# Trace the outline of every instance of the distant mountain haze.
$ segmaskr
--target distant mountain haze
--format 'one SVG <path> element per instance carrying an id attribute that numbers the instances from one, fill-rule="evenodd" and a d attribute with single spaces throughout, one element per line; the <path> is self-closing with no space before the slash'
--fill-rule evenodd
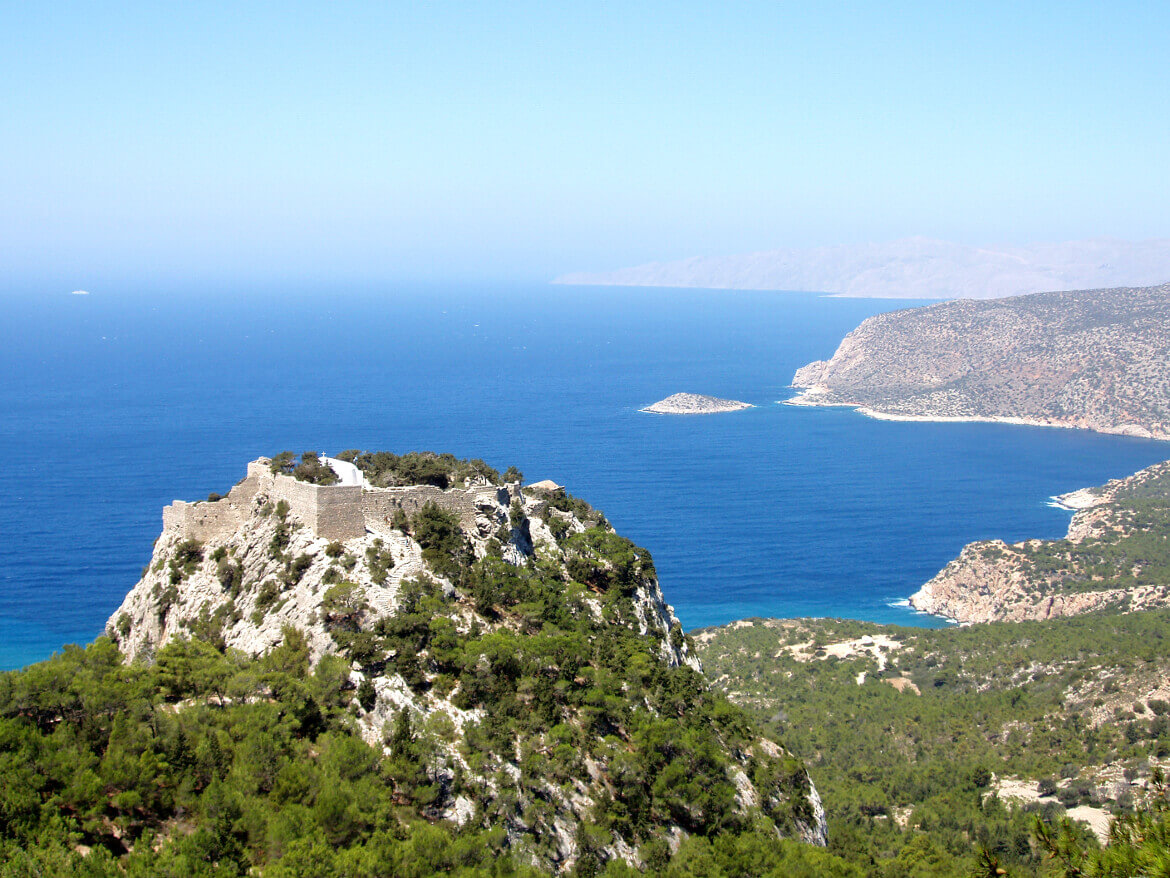
<path id="1" fill-rule="evenodd" d="M 844 296 L 886 298 L 994 298 L 1046 291 L 1156 285 L 1170 280 L 1170 238 L 1135 242 L 1104 238 L 1071 242 L 1015 246 L 977 247 L 919 237 L 891 242 L 798 249 L 792 248 L 729 256 L 697 257 L 671 262 L 653 263 L 607 272 L 565 274 L 553 280 L 558 284 L 763 289 L 830 293 Z"/>

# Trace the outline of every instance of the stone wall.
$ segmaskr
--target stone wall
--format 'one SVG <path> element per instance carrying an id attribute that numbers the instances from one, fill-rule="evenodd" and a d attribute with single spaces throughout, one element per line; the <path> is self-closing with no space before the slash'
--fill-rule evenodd
<path id="1" fill-rule="evenodd" d="M 367 519 L 385 524 L 392 521 L 395 511 L 401 509 L 409 515 L 417 513 L 428 503 L 434 502 L 439 507 L 458 515 L 464 528 L 469 530 L 475 526 L 477 502 L 482 497 L 484 501 L 492 503 L 500 502 L 506 505 L 510 502 L 507 488 L 483 488 L 442 490 L 433 486 L 410 486 L 408 487 L 380 488 L 366 490 L 362 496 L 363 511 Z"/>
<path id="2" fill-rule="evenodd" d="M 228 495 L 217 501 L 204 501 L 192 503 L 177 500 L 163 509 L 163 529 L 179 530 L 185 538 L 203 541 L 227 535 L 239 529 L 250 514 L 250 508 L 259 489 L 258 479 L 252 474 L 250 464 L 248 476 L 229 491 Z"/>
<path id="3" fill-rule="evenodd" d="M 283 500 L 288 503 L 291 513 L 319 536 L 326 539 L 342 541 L 365 535 L 365 528 L 361 497 L 363 489 L 359 486 L 320 486 L 299 481 L 291 476 L 280 474 L 274 476 L 270 474 L 271 483 L 267 487 L 267 493 L 271 501 L 276 502 Z M 265 487 L 262 480 L 261 491 Z"/>
<path id="4" fill-rule="evenodd" d="M 241 511 L 224 499 L 219 501 L 190 503 L 178 500 L 163 509 L 163 530 L 178 530 L 187 539 L 195 539 L 202 542 L 234 532 L 242 525 L 245 518 Z"/>
<path id="5" fill-rule="evenodd" d="M 317 488 L 317 497 L 316 520 L 310 525 L 318 535 L 326 539 L 342 541 L 366 535 L 366 528 L 362 505 L 363 490 L 361 486 L 330 486 Z"/>
<path id="6" fill-rule="evenodd" d="M 442 490 L 431 485 L 364 489 L 358 486 L 322 486 L 301 482 L 288 475 L 272 473 L 266 458 L 248 463 L 247 476 L 221 500 L 190 503 L 178 500 L 163 510 L 163 529 L 177 529 L 186 537 L 203 541 L 227 535 L 240 528 L 250 515 L 257 496 L 266 496 L 270 502 L 286 501 L 292 515 L 322 538 L 343 541 L 364 535 L 368 524 L 382 526 L 391 522 L 397 509 L 413 516 L 429 502 L 458 515 L 464 528 L 474 530 L 478 506 L 510 505 L 511 495 L 509 488 L 488 487 Z"/>

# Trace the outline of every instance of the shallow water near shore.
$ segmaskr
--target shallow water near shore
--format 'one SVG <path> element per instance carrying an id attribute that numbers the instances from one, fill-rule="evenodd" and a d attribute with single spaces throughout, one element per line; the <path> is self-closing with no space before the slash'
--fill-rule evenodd
<path id="1" fill-rule="evenodd" d="M 95 638 L 147 561 L 165 503 L 227 491 L 254 457 L 286 449 L 434 449 L 521 468 L 529 480 L 551 478 L 605 511 L 617 530 L 652 551 L 665 593 L 688 629 L 751 616 L 837 616 L 907 624 L 942 624 L 898 605 L 973 539 L 1062 536 L 1071 513 L 1048 505 L 1052 496 L 1124 475 L 1170 456 L 1170 443 L 1062 430 L 979 423 L 938 424 L 872 420 L 847 409 L 780 406 L 795 368 L 831 354 L 842 336 L 868 315 L 916 303 L 766 292 L 467 286 L 242 291 L 138 290 L 7 300 L 0 361 L 0 451 L 10 467 L 0 509 L 0 668 L 42 660 L 64 644 Z M 742 400 L 757 407 L 727 414 L 681 417 L 643 414 L 637 409 L 680 390 Z"/>

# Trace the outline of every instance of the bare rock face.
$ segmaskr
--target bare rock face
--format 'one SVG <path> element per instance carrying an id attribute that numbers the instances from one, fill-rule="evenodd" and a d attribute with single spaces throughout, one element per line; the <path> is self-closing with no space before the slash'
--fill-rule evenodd
<path id="1" fill-rule="evenodd" d="M 611 795 L 609 760 L 624 751 L 600 740 L 582 755 L 582 773 L 558 784 L 530 776 L 521 755 L 534 746 L 555 747 L 546 730 L 538 742 L 518 740 L 506 756 L 477 754 L 466 734 L 489 716 L 484 707 L 463 696 L 461 678 L 441 669 L 429 652 L 358 654 L 349 635 L 393 631 L 398 619 L 428 607 L 451 649 L 451 638 L 479 642 L 497 632 L 523 650 L 522 634 L 556 636 L 557 625 L 530 616 L 538 609 L 521 603 L 516 611 L 500 610 L 471 570 L 477 558 L 496 573 L 501 589 L 556 585 L 564 594 L 543 599 L 549 617 L 570 613 L 586 642 L 608 626 L 621 626 L 645 644 L 640 673 L 651 673 L 654 662 L 685 676 L 703 670 L 671 607 L 666 603 L 647 553 L 615 534 L 598 511 L 560 491 L 474 485 L 442 491 L 405 486 L 392 489 L 308 486 L 272 472 L 263 458 L 249 465 L 248 476 L 222 500 L 168 506 L 150 564 L 108 623 L 107 632 L 131 661 L 149 661 L 173 638 L 198 638 L 250 656 L 261 656 L 282 642 L 291 628 L 305 636 L 314 664 L 333 654 L 349 661 L 355 723 L 369 744 L 389 748 L 386 730 L 405 712 L 415 728 L 436 729 L 428 774 L 441 792 L 431 815 L 436 819 L 503 823 L 511 843 L 543 867 L 568 870 L 579 857 L 580 827 L 601 797 Z M 791 830 L 811 843 L 825 844 L 826 828 L 819 798 L 802 768 L 786 774 L 799 784 L 757 789 L 748 778 L 752 766 L 776 760 L 791 766 L 792 757 L 772 742 L 760 737 L 753 745 L 727 753 L 744 812 L 765 808 L 796 815 Z M 396 514 L 410 507 L 416 515 L 439 507 L 459 529 L 454 556 L 439 564 L 416 518 Z M 615 833 L 605 847 L 606 855 L 640 863 L 636 841 Z M 474 670 L 491 686 L 495 659 L 486 648 Z M 595 669 L 570 676 L 570 685 L 586 685 Z M 567 712 L 560 721 L 569 726 L 582 721 Z M 683 828 L 669 825 L 662 830 L 682 838 Z"/>
<path id="2" fill-rule="evenodd" d="M 873 316 L 847 335 L 830 361 L 816 361 L 796 371 L 792 384 L 802 391 L 791 404 L 855 406 L 875 417 L 917 420 L 986 420 L 1078 428 L 1150 438 L 1170 437 L 1170 283 L 1155 287 L 1046 293 L 987 301 L 960 300 Z"/>
<path id="3" fill-rule="evenodd" d="M 1076 510 L 1064 541 L 1029 540 L 1012 546 L 996 540 L 973 543 L 909 599 L 915 609 L 966 623 L 997 621 L 1039 620 L 1107 609 L 1124 612 L 1170 606 L 1170 584 L 1164 574 L 1170 553 L 1170 462 L 1164 462 L 1098 488 L 1079 490 L 1055 499 Z"/>
<path id="4" fill-rule="evenodd" d="M 749 403 L 690 393 L 677 393 L 640 410 L 647 413 L 668 414 L 706 414 L 736 411 L 753 407 Z"/>

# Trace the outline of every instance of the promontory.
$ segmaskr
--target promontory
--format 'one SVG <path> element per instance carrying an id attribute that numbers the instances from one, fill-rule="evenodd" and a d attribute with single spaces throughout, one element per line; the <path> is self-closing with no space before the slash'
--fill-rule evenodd
<path id="1" fill-rule="evenodd" d="M 915 420 L 985 420 L 1079 428 L 1151 438 L 1170 438 L 1170 283 L 1161 286 L 1044 293 L 993 300 L 959 300 L 872 316 L 846 336 L 831 359 L 808 364 L 797 371 L 791 384 L 804 390 L 790 404 L 854 406 L 874 417 Z"/>
<path id="2" fill-rule="evenodd" d="M 1097 488 L 1083 489 L 1056 499 L 1067 507 L 1076 509 L 1066 537 L 1058 541 L 1030 540 L 1010 545 L 996 539 L 968 544 L 959 555 L 909 599 L 913 608 L 966 623 L 1051 618 L 1100 611 L 1126 612 L 1170 607 L 1170 460 Z"/>
<path id="3" fill-rule="evenodd" d="M 677 393 L 640 410 L 643 412 L 661 414 L 706 414 L 736 411 L 753 407 L 750 403 L 691 393 Z"/>
<path id="4" fill-rule="evenodd" d="M 826 843 L 825 814 L 803 764 L 709 685 L 673 610 L 664 600 L 649 552 L 617 534 L 599 511 L 550 482 L 522 486 L 520 472 L 429 453 L 353 452 L 327 458 L 311 452 L 256 459 L 226 496 L 167 506 L 151 561 L 108 625 L 107 635 L 134 667 L 158 666 L 172 698 L 150 721 L 165 726 L 200 710 L 201 698 L 216 715 L 253 715 L 257 733 L 242 742 L 226 734 L 173 749 L 202 773 L 159 807 L 164 829 L 133 819 L 141 799 L 110 797 L 94 778 L 103 818 L 82 841 L 96 847 L 112 825 L 122 845 L 179 833 L 208 832 L 204 823 L 228 820 L 236 847 L 271 861 L 283 855 L 285 839 L 318 832 L 333 845 L 411 843 L 422 848 L 462 845 L 433 869 L 317 872 L 315 865 L 278 874 L 462 874 L 478 850 L 501 864 L 492 874 L 568 873 L 597 875 L 662 860 L 686 838 L 751 832 L 769 844 Z M 224 818 L 223 775 L 248 764 L 247 818 Z M 136 751 L 115 737 L 120 771 L 144 772 Z"/>

